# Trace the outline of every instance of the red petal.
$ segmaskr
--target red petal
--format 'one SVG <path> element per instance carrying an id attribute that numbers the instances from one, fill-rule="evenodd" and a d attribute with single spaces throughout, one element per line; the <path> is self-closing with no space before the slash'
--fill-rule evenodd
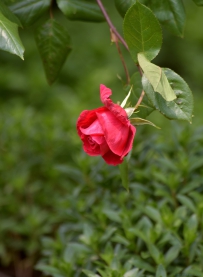
<path id="1" fill-rule="evenodd" d="M 97 118 L 88 128 L 81 128 L 80 126 L 80 130 L 83 134 L 88 135 L 103 135 L 103 131 L 101 126 Z"/>
<path id="2" fill-rule="evenodd" d="M 93 144 L 89 142 L 89 138 L 88 136 L 84 136 L 82 139 L 83 143 L 83 148 L 86 153 L 91 156 L 96 156 L 101 155 L 100 145 L 99 147 L 99 145 L 95 143 L 96 144 Z"/>
<path id="3" fill-rule="evenodd" d="M 111 89 L 107 88 L 105 85 L 101 84 L 100 87 L 100 96 L 101 102 L 105 104 L 106 103 L 104 103 L 107 98 L 112 95 L 112 93 Z"/>
<path id="4" fill-rule="evenodd" d="M 129 151 L 132 146 L 132 144 L 135 132 L 133 134 L 133 130 L 132 127 L 134 128 L 129 122 L 128 120 L 127 125 L 123 124 L 122 122 L 109 111 L 101 113 L 97 113 L 97 116 L 102 127 L 103 128 L 104 136 L 109 147 L 112 152 L 119 156 L 124 157 Z M 125 151 L 128 150 L 128 152 Z"/>
<path id="5" fill-rule="evenodd" d="M 104 136 L 92 136 L 92 138 L 96 143 L 100 145 L 100 149 L 101 155 L 103 155 L 110 150 L 108 145 L 107 144 L 105 139 Z"/>
<path id="6" fill-rule="evenodd" d="M 79 130 L 80 126 L 82 128 L 87 128 L 97 119 L 96 112 L 100 112 L 100 111 L 102 112 L 108 110 L 104 107 L 102 107 L 92 110 L 84 110 L 80 115 L 77 121 L 77 129 Z"/>
<path id="7" fill-rule="evenodd" d="M 122 158 L 128 154 L 131 150 L 133 145 L 134 137 L 136 132 L 136 128 L 132 125 L 130 124 L 129 128 L 129 132 L 127 141 L 125 147 L 123 151 Z"/>
<path id="8" fill-rule="evenodd" d="M 109 151 L 104 155 L 102 156 L 104 160 L 105 160 L 107 164 L 116 166 L 117 165 L 122 163 L 123 162 L 123 158 L 122 160 L 121 157 L 117 155 L 110 151 Z"/>

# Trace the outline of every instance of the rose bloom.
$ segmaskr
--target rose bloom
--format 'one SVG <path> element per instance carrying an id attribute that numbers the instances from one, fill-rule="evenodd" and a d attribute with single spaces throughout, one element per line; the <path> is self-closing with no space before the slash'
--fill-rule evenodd
<path id="1" fill-rule="evenodd" d="M 122 163 L 123 159 L 129 152 L 132 148 L 134 137 L 136 132 L 136 128 L 132 125 L 131 125 L 126 112 L 122 107 L 117 104 L 113 103 L 111 99 L 109 98 L 112 93 L 110 89 L 103 85 L 100 85 L 100 98 L 104 106 L 93 110 L 86 110 L 81 113 L 78 119 L 77 124 L 77 130 L 80 137 L 83 143 L 83 148 L 85 152 L 91 156 L 101 155 L 107 164 L 113 165 L 117 165 Z"/>

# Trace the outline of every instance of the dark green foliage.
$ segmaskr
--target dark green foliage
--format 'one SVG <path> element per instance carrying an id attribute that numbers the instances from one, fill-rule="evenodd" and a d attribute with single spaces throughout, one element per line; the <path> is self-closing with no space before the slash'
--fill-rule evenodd
<path id="1" fill-rule="evenodd" d="M 17 16 L 24 27 L 27 27 L 33 24 L 49 9 L 51 2 L 51 0 L 42 0 L 44 1 L 38 0 L 28 0 L 30 1 L 24 0 L 3 0 L 3 1 L 10 9 L 13 13 Z"/>
<path id="2" fill-rule="evenodd" d="M 103 15 L 100 9 L 95 0 L 67 0 L 69 1 L 63 0 L 57 0 L 57 4 L 60 9 L 68 19 L 74 20 L 91 21 L 96 22 L 100 22 L 105 20 Z"/>
<path id="3" fill-rule="evenodd" d="M 70 37 L 66 29 L 54 19 L 50 19 L 37 29 L 35 38 L 40 54 L 44 67 L 48 82 L 49 82 L 50 86 L 56 79 L 60 70 L 64 63 L 66 58 L 71 51 L 70 41 Z"/>
<path id="4" fill-rule="evenodd" d="M 82 276 L 82 270 L 87 269 L 102 276 L 123 276 L 124 273 L 136 268 L 140 275 L 134 276 L 144 276 L 148 274 L 159 276 L 160 272 L 165 272 L 165 276 L 174 276 L 178 274 L 193 274 L 190 276 L 201 276 L 203 269 L 201 264 L 203 243 L 202 234 L 202 173 L 202 148 L 203 144 L 202 135 L 202 128 L 197 129 L 193 134 L 189 128 L 184 129 L 177 125 L 173 125 L 172 141 L 161 136 L 155 136 L 146 142 L 140 141 L 141 135 L 136 139 L 136 149 L 131 156 L 129 193 L 122 188 L 117 169 L 112 167 L 106 176 L 103 165 L 99 163 L 93 167 L 87 176 L 91 183 L 85 182 L 78 187 L 73 188 L 71 195 L 67 196 L 64 205 L 64 211 L 67 215 L 67 222 L 59 226 L 56 238 L 46 237 L 42 239 L 44 250 L 44 258 L 37 267 L 53 276 Z M 92 276 L 89 272 L 86 276 Z"/>

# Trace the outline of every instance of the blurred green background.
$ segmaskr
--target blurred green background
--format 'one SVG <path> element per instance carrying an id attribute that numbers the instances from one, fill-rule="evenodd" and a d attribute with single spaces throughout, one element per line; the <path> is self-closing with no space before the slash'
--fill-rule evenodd
<path id="1" fill-rule="evenodd" d="M 123 88 L 124 72 L 115 45 L 111 44 L 109 30 L 105 23 L 95 24 L 91 23 L 71 22 L 65 19 L 61 13 L 55 12 L 55 16 L 62 22 L 71 35 L 73 49 L 61 72 L 57 81 L 51 88 L 47 83 L 35 42 L 33 33 L 39 22 L 29 29 L 19 32 L 26 49 L 24 61 L 5 52 L 0 51 L 0 188 L 0 255 L 2 271 L 12 272 L 13 276 L 32 276 L 32 268 L 42 255 L 46 256 L 46 247 L 43 248 L 41 242 L 45 235 L 55 238 L 58 231 L 64 223 L 85 221 L 86 213 L 94 201 L 98 201 L 100 192 L 112 195 L 114 200 L 106 200 L 110 206 L 111 201 L 119 201 L 114 205 L 119 207 L 120 200 L 115 197 L 115 193 L 119 192 L 124 193 L 119 175 L 118 167 L 113 168 L 104 164 L 100 157 L 89 157 L 83 153 L 81 142 L 76 133 L 75 127 L 78 116 L 82 110 L 95 108 L 101 105 L 99 95 L 99 85 L 103 84 L 113 89 L 113 101 L 122 101 L 125 95 Z M 173 145 L 189 143 L 190 138 L 202 124 L 203 112 L 202 108 L 203 98 L 203 8 L 198 7 L 190 0 L 185 1 L 187 18 L 184 38 L 173 37 L 167 30 L 163 30 L 164 38 L 162 50 L 155 61 L 159 66 L 171 68 L 184 78 L 193 92 L 195 106 L 193 124 L 182 122 L 175 124 L 166 119 L 156 111 L 148 119 L 161 127 L 161 131 L 149 126 L 139 127 L 135 138 L 131 170 L 131 178 L 132 182 L 146 183 L 150 161 L 156 151 L 164 151 L 170 148 L 167 153 L 169 159 L 178 159 L 176 153 L 180 150 Z M 108 9 L 110 15 L 118 30 L 122 33 L 122 19 L 116 11 L 113 2 L 104 1 Z M 122 47 L 124 56 L 131 74 L 137 70 L 128 53 Z M 54 265 L 59 268 L 55 259 L 63 247 L 59 244 L 55 255 Z M 94 217 L 103 222 L 95 210 Z M 179 163 L 187 158 L 184 153 Z M 53 276 L 64 276 L 58 274 L 52 272 Z M 80 201 L 80 191 L 84 193 Z M 74 236 L 71 232 L 70 238 L 74 240 Z"/>

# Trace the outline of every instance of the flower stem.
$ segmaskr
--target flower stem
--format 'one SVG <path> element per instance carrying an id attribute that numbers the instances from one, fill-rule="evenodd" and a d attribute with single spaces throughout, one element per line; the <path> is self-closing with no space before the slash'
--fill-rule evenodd
<path id="1" fill-rule="evenodd" d="M 110 28 L 111 34 L 111 41 L 114 42 L 115 42 L 117 50 L 118 50 L 118 53 L 124 69 L 127 81 L 127 84 L 130 84 L 130 78 L 127 66 L 126 65 L 125 61 L 123 56 L 119 45 L 119 41 L 117 37 L 111 29 Z"/>
<path id="2" fill-rule="evenodd" d="M 142 90 L 142 92 L 139 98 L 137 104 L 136 102 L 135 111 L 141 103 L 145 94 L 144 90 Z"/>
<path id="3" fill-rule="evenodd" d="M 130 79 L 126 64 L 125 63 L 124 59 L 120 50 L 120 48 L 118 42 L 119 41 L 123 44 L 125 48 L 129 51 L 128 45 L 127 44 L 123 37 L 119 34 L 109 17 L 103 5 L 101 0 L 96 0 L 98 5 L 100 8 L 110 28 L 111 36 L 111 38 L 114 37 L 113 41 L 116 43 L 116 46 L 118 50 L 120 58 L 124 67 L 125 73 L 127 78 L 127 82 L 130 83 Z M 143 90 L 136 104 L 135 109 L 139 108 L 138 107 L 141 103 L 145 94 L 144 90 Z M 143 73 L 139 64 L 136 64 L 136 65 L 141 76 L 143 75 Z"/>
<path id="4" fill-rule="evenodd" d="M 102 0 L 96 0 L 108 24 L 110 28 L 120 41 L 129 52 L 129 49 L 127 44 L 121 35 L 120 35 L 111 21 L 101 1 Z"/>

